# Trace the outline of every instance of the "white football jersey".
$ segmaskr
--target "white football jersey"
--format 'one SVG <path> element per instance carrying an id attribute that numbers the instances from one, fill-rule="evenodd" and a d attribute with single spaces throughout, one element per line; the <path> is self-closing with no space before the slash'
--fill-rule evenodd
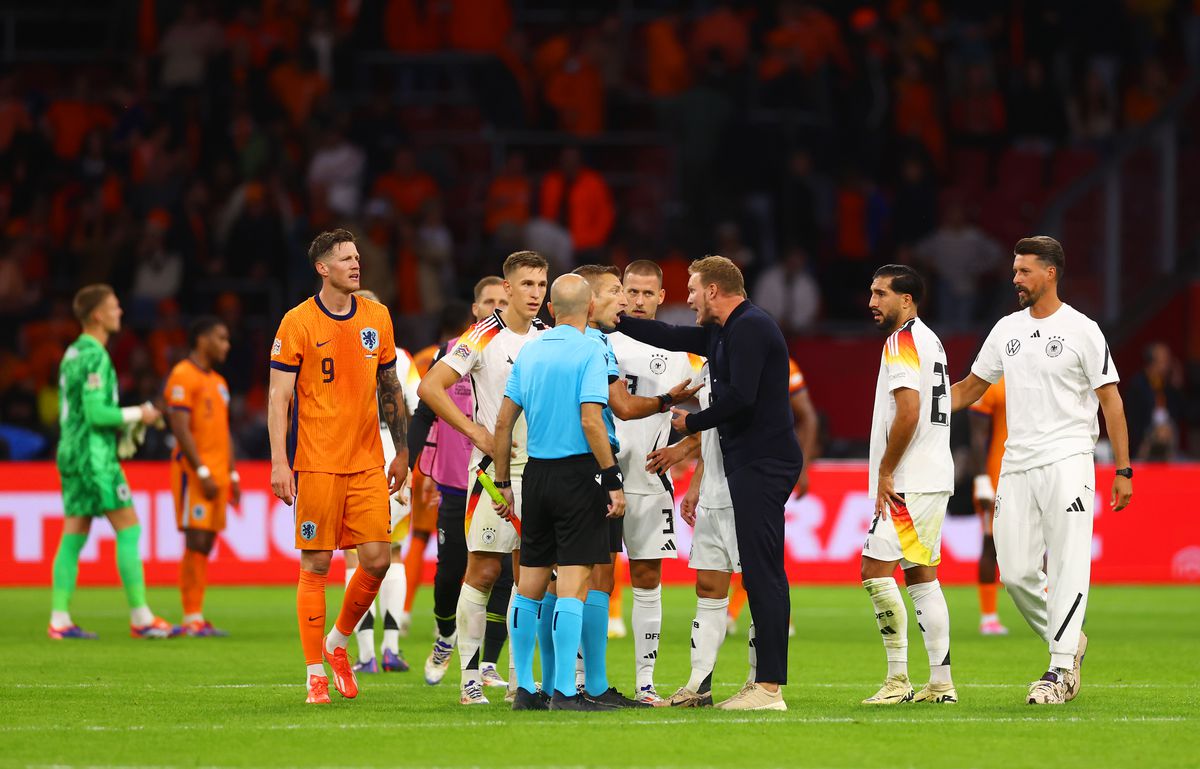
<path id="1" fill-rule="evenodd" d="M 652 397 L 665 393 L 672 387 L 683 381 L 692 379 L 695 373 L 687 353 L 662 350 L 635 340 L 620 332 L 615 332 L 607 335 L 617 362 L 621 378 L 626 381 L 629 392 L 634 395 Z M 645 471 L 646 457 L 651 451 L 668 445 L 670 436 L 670 411 L 637 420 L 616 420 L 616 431 L 620 449 L 617 459 L 624 477 L 624 488 L 627 493 L 654 494 L 670 489 L 669 479 Z"/>
<path id="2" fill-rule="evenodd" d="M 701 431 L 701 457 L 704 463 L 704 469 L 701 481 L 699 503 L 707 509 L 718 508 L 729 508 L 733 506 L 724 468 L 723 456 L 716 427 Z M 702 378 L 705 386 L 698 394 L 702 409 L 710 408 L 712 399 L 712 386 L 709 365 L 706 361 L 702 369 Z"/>
<path id="3" fill-rule="evenodd" d="M 1096 323 L 1065 303 L 1049 318 L 1034 319 L 1028 308 L 1000 319 L 988 336 L 971 370 L 975 375 L 993 384 L 1004 376 L 1008 433 L 1000 474 L 1044 466 L 1076 454 L 1093 452 L 1099 435 L 1097 387 L 1120 381 L 1103 334 Z"/>
<path id="4" fill-rule="evenodd" d="M 869 456 L 869 495 L 876 496 L 879 467 L 885 452 L 889 433 L 896 414 L 895 389 L 912 388 L 919 393 L 919 410 L 916 430 L 894 473 L 894 484 L 896 492 L 953 492 L 954 469 L 950 446 L 950 382 L 946 356 L 940 340 L 919 318 L 913 318 L 887 338 L 882 352 L 873 412 Z"/>
<path id="5" fill-rule="evenodd" d="M 536 317 L 526 335 L 519 335 L 506 326 L 498 309 L 490 316 L 474 324 L 458 341 L 453 350 L 440 359 L 461 375 L 470 375 L 475 397 L 475 410 L 474 421 L 490 431 L 494 431 L 505 388 L 514 363 L 524 345 L 541 335 L 546 328 Z M 523 413 L 513 426 L 513 441 L 518 445 L 513 451 L 512 468 L 521 468 L 527 463 L 527 424 Z M 483 455 L 477 447 L 472 447 L 469 469 L 477 467 Z"/>

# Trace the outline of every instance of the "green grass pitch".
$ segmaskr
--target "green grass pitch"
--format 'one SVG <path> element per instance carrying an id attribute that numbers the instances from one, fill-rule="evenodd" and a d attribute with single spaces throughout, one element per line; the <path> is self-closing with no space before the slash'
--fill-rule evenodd
<path id="1" fill-rule="evenodd" d="M 884 659 L 866 596 L 858 588 L 794 588 L 788 713 L 746 713 L 659 709 L 597 714 L 512 713 L 499 695 L 490 706 L 468 709 L 457 705 L 457 661 L 441 687 L 425 686 L 420 669 L 431 639 L 431 589 L 422 585 L 413 630 L 403 644 L 412 672 L 360 677 L 360 697 L 321 708 L 306 706 L 291 588 L 219 588 L 208 591 L 207 614 L 232 633 L 230 639 L 131 640 L 122 596 L 118 590 L 80 589 L 73 610 L 76 620 L 102 635 L 98 642 L 47 641 L 48 590 L 0 590 L 4 682 L 0 686 L 0 766 L 77 767 L 615 767 L 914 767 L 1054 767 L 1200 767 L 1200 670 L 1196 588 L 1099 588 L 1092 590 L 1087 627 L 1091 640 L 1078 700 L 1057 708 L 1023 705 L 1026 684 L 1045 669 L 1047 650 L 1021 622 L 1007 597 L 1001 595 L 1002 617 L 1013 633 L 1005 639 L 978 636 L 975 590 L 950 588 L 954 675 L 961 701 L 957 706 L 907 705 L 873 710 L 859 704 L 883 679 Z M 656 676 L 666 694 L 686 680 L 693 594 L 684 587 L 664 590 L 664 627 Z M 714 677 L 718 698 L 734 692 L 746 674 L 745 632 L 727 639 Z M 633 683 L 632 641 L 612 641 L 608 656 L 611 681 L 628 693 Z M 929 672 L 916 623 L 910 621 L 910 672 L 919 686 Z M 177 619 L 177 595 L 157 588 L 150 597 L 158 612 Z"/>

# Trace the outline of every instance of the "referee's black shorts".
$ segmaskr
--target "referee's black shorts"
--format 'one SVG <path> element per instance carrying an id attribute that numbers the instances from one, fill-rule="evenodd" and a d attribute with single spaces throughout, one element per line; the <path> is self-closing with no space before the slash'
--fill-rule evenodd
<path id="1" fill-rule="evenodd" d="M 591 453 L 552 460 L 530 458 L 523 474 L 521 560 L 522 566 L 541 567 L 601 564 L 609 562 L 609 535 L 606 516 L 608 497 L 597 480 L 599 467 Z"/>

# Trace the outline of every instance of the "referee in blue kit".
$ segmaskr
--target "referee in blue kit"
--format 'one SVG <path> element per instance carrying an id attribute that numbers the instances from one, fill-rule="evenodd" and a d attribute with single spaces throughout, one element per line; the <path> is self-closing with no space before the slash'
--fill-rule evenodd
<path id="1" fill-rule="evenodd" d="M 609 562 L 608 518 L 621 518 L 625 507 L 622 480 L 609 441 L 602 413 L 609 400 L 608 366 L 603 345 L 585 334 L 593 299 L 589 283 L 579 275 L 563 275 L 551 287 L 551 308 L 556 320 L 556 327 L 525 346 L 516 360 L 507 383 L 495 430 L 496 445 L 510 445 L 513 425 L 523 410 L 527 417 L 529 462 L 525 468 L 521 528 L 521 574 L 517 595 L 510 607 L 511 642 L 518 682 L 514 710 L 542 709 L 588 711 L 615 709 L 575 693 L 575 658 L 581 642 L 584 602 L 593 565 Z M 558 597 L 553 616 L 555 675 L 552 697 L 537 694 L 533 677 L 533 659 L 538 615 L 556 563 Z M 494 481 L 508 504 L 496 507 L 503 516 L 512 508 L 509 452 L 497 452 Z"/>
<path id="2" fill-rule="evenodd" d="M 802 469 L 803 457 L 794 433 L 788 390 L 789 366 L 786 344 L 778 325 L 770 316 L 747 300 L 741 270 L 727 258 L 709 255 L 689 266 L 688 305 L 696 311 L 697 326 L 676 326 L 650 320 L 622 316 L 618 329 L 633 339 L 657 347 L 707 356 L 712 380 L 712 406 L 693 415 L 674 408 L 673 428 L 686 435 L 716 427 L 734 510 L 734 520 L 744 582 L 754 623 L 757 664 L 756 681 L 717 707 L 738 710 L 787 710 L 779 687 L 787 681 L 789 588 L 784 567 L 784 507 Z"/>

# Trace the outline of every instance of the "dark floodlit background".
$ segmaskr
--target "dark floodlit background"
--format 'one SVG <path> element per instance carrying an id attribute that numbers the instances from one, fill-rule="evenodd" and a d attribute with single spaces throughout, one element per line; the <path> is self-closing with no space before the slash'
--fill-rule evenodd
<path id="1" fill-rule="evenodd" d="M 999 2 L 987 0 L 715 3 L 458 0 L 319 0 L 56 2 L 0 2 L 0 455 L 14 459 L 52 458 L 57 428 L 57 366 L 77 330 L 68 303 L 79 285 L 113 283 L 126 309 L 125 328 L 110 344 L 126 404 L 157 396 L 169 367 L 185 354 L 188 319 L 215 312 L 232 328 L 233 349 L 226 367 L 239 457 L 265 457 L 265 361 L 279 317 L 315 288 L 304 250 L 314 232 L 341 225 L 358 233 L 364 282 L 392 308 L 401 344 L 414 351 L 434 341 L 442 316 L 462 317 L 473 284 L 519 247 L 545 252 L 556 275 L 581 263 L 654 259 L 666 272 L 667 317 L 692 322 L 684 303 L 687 262 L 717 252 L 742 265 L 752 299 L 774 314 L 788 335 L 822 417 L 822 455 L 864 457 L 879 341 L 865 310 L 869 275 L 882 262 L 911 262 L 927 276 L 932 296 L 922 313 L 947 343 L 956 373 L 965 371 L 986 328 L 1016 305 L 1008 279 L 1012 244 L 1023 235 L 1048 232 L 1063 240 L 1068 260 L 1063 297 L 1103 324 L 1122 372 L 1135 459 L 1174 459 L 1196 450 L 1200 293 L 1194 270 L 1200 216 L 1197 75 L 1200 58 L 1200 3 L 1168 0 Z M 168 438 L 159 435 L 142 448 L 141 458 L 165 458 Z"/>

